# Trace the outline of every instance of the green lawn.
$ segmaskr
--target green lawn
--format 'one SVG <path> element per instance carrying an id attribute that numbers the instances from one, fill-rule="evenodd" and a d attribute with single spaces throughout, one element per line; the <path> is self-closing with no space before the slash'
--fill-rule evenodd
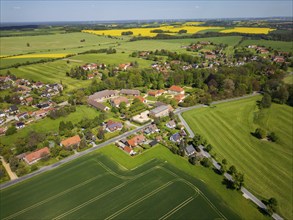
<path id="1" fill-rule="evenodd" d="M 273 48 L 274 50 L 278 50 L 286 52 L 292 52 L 292 42 L 279 41 L 261 40 L 245 40 L 239 45 L 242 46 L 255 45 L 269 47 Z"/>
<path id="2" fill-rule="evenodd" d="M 213 151 L 220 162 L 224 157 L 228 160 L 229 165 L 235 165 L 237 169 L 245 174 L 245 186 L 260 198 L 266 198 L 275 197 L 279 203 L 279 211 L 282 216 L 288 219 L 292 219 L 292 198 L 293 192 L 292 188 L 293 180 L 293 175 L 292 171 L 293 163 L 292 159 L 293 149 L 293 141 L 292 137 L 293 129 L 293 108 L 286 105 L 273 104 L 271 108 L 259 112 L 255 102 L 261 98 L 259 96 L 238 101 L 218 105 L 214 108 L 203 108 L 190 111 L 183 114 L 183 116 L 190 125 L 193 131 L 202 135 L 214 146 Z M 276 143 L 259 140 L 250 134 L 254 132 L 256 128 L 261 126 L 268 130 L 276 133 L 280 140 Z"/>
<path id="3" fill-rule="evenodd" d="M 11 145 L 15 142 L 17 138 L 22 137 L 26 137 L 29 132 L 33 131 L 42 132 L 46 133 L 51 131 L 56 132 L 58 132 L 59 128 L 59 123 L 62 121 L 66 121 L 64 122 L 71 121 L 74 125 L 74 123 L 78 123 L 82 118 L 86 117 L 92 119 L 99 115 L 99 111 L 98 111 L 93 108 L 85 106 L 77 106 L 76 108 L 76 112 L 72 113 L 65 117 L 61 117 L 57 119 L 54 120 L 47 117 L 47 118 L 39 120 L 33 123 L 18 131 L 14 134 L 10 136 L 4 136 L 0 137 L 0 141 L 4 144 Z"/>
<path id="4" fill-rule="evenodd" d="M 133 158 L 114 146 L 105 147 L 91 154 L 78 159 L 52 171 L 40 175 L 9 188 L 0 191 L 1 195 L 0 214 L 0 219 L 59 219 L 63 218 L 72 219 L 76 218 L 83 219 L 103 219 L 107 218 L 132 219 L 158 219 L 163 216 L 178 219 L 217 219 L 221 218 L 232 219 L 266 219 L 254 207 L 237 192 L 228 190 L 220 183 L 221 177 L 207 169 L 190 165 L 185 159 L 173 154 L 163 146 L 158 145 L 143 154 Z M 182 172 L 181 168 L 186 169 L 187 174 Z M 221 190 L 216 192 L 215 185 Z M 173 167 L 177 165 L 179 169 Z"/>

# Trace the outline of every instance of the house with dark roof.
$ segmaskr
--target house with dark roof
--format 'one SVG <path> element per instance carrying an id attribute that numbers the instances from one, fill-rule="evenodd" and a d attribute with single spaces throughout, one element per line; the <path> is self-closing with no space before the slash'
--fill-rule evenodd
<path id="1" fill-rule="evenodd" d="M 119 93 L 117 91 L 113 90 L 105 90 L 97 92 L 92 95 L 88 96 L 90 97 L 88 98 L 99 102 L 100 101 L 102 101 L 109 98 L 112 98 L 118 95 Z"/>
<path id="2" fill-rule="evenodd" d="M 20 129 L 25 127 L 25 124 L 22 122 L 17 122 L 16 125 L 15 125 L 17 129 Z"/>
<path id="3" fill-rule="evenodd" d="M 195 150 L 193 146 L 192 145 L 188 145 L 185 149 L 185 152 L 187 156 L 191 156 L 191 155 L 195 154 Z"/>
<path id="4" fill-rule="evenodd" d="M 146 135 L 156 133 L 154 132 L 159 132 L 159 130 L 156 125 L 157 124 L 153 124 L 149 125 L 146 129 L 145 127 L 144 132 Z"/>
<path id="5" fill-rule="evenodd" d="M 92 99 L 88 99 L 87 102 L 88 104 L 99 110 L 104 111 L 108 111 L 110 108 L 107 106 L 106 106 L 103 104 Z"/>
<path id="6" fill-rule="evenodd" d="M 170 138 L 170 141 L 177 143 L 179 143 L 181 141 L 181 137 L 179 133 L 177 133 L 173 134 Z"/>
<path id="7" fill-rule="evenodd" d="M 106 130 L 109 132 L 113 132 L 117 130 L 121 130 L 123 128 L 123 124 L 121 122 L 117 122 L 109 120 L 106 124 Z"/>
<path id="8" fill-rule="evenodd" d="M 9 107 L 9 113 L 12 114 L 17 114 L 19 111 L 18 107 L 15 105 L 13 105 Z"/>
<path id="9" fill-rule="evenodd" d="M 139 96 L 140 95 L 140 91 L 138 90 L 124 89 L 123 88 L 120 92 L 120 94 L 124 95 Z"/>
<path id="10" fill-rule="evenodd" d="M 160 106 L 155 108 L 151 110 L 150 111 L 149 115 L 153 117 L 157 117 L 156 118 L 160 117 L 164 117 L 168 116 L 171 111 L 173 111 L 173 108 L 169 105 L 162 105 Z"/>
<path id="11" fill-rule="evenodd" d="M 158 141 L 156 140 L 154 140 L 152 141 L 148 144 L 152 147 L 156 145 L 157 143 L 158 145 Z"/>

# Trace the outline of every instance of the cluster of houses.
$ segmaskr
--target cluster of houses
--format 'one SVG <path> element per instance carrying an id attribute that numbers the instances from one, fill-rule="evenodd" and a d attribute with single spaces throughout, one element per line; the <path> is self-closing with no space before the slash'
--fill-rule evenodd
<path id="1" fill-rule="evenodd" d="M 89 96 L 87 102 L 90 105 L 102 111 L 107 111 L 111 108 L 109 107 L 103 103 L 107 101 L 110 103 L 111 107 L 115 107 L 119 108 L 120 104 L 124 102 L 126 105 L 126 107 L 129 107 L 131 103 L 129 97 L 132 99 L 136 98 L 138 99 L 143 103 L 147 103 L 145 96 L 149 96 L 156 97 L 167 93 L 173 96 L 173 98 L 179 102 L 182 102 L 185 97 L 185 93 L 183 88 L 179 87 L 180 86 L 172 85 L 167 91 L 163 90 L 149 90 L 143 98 L 139 90 L 131 89 L 123 89 L 119 91 L 115 90 L 105 90 L 97 92 L 92 95 Z"/>
<path id="2" fill-rule="evenodd" d="M 0 125 L 3 126 L 8 123 L 12 121 L 16 121 L 16 128 L 20 129 L 26 126 L 24 125 L 31 122 L 31 119 L 24 123 L 24 121 L 30 118 L 39 119 L 45 117 L 50 111 L 54 110 L 54 103 L 50 101 L 40 102 L 33 99 L 39 93 L 39 100 L 50 100 L 54 96 L 58 95 L 63 89 L 63 85 L 56 83 L 51 84 L 47 84 L 40 82 L 32 82 L 28 80 L 24 79 L 14 79 L 9 76 L 0 76 L 0 84 L 1 90 L 6 89 L 13 89 L 17 95 L 17 100 L 15 100 L 18 104 L 11 105 L 8 109 L 0 109 Z M 27 106 L 31 106 L 35 108 L 35 111 L 26 111 L 20 112 L 19 105 Z M 5 133 L 8 127 L 0 127 L 0 135 Z"/>

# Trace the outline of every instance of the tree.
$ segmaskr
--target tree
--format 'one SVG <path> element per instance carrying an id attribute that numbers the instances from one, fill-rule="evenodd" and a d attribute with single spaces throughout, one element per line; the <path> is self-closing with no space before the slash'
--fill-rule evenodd
<path id="1" fill-rule="evenodd" d="M 271 105 L 271 96 L 267 93 L 265 93 L 261 101 L 260 102 L 260 107 L 263 108 L 269 108 Z"/>
<path id="2" fill-rule="evenodd" d="M 271 132 L 268 136 L 269 140 L 273 142 L 276 142 L 278 139 L 277 135 L 273 132 Z"/>
<path id="3" fill-rule="evenodd" d="M 266 136 L 267 134 L 265 130 L 261 128 L 257 128 L 254 133 L 254 134 L 257 138 L 262 139 L 266 138 Z"/>
<path id="4" fill-rule="evenodd" d="M 189 162 L 193 165 L 197 164 L 196 163 L 196 157 L 194 156 L 189 158 Z"/>
<path id="5" fill-rule="evenodd" d="M 79 146 L 79 149 L 82 149 L 87 147 L 87 144 L 85 138 L 82 138 Z"/>
<path id="6" fill-rule="evenodd" d="M 17 132 L 17 130 L 15 126 L 12 126 L 10 127 L 6 130 L 5 135 L 8 136 L 13 134 Z"/>
<path id="7" fill-rule="evenodd" d="M 28 46 L 26 47 L 30 47 L 30 43 L 25 44 Z"/>
<path id="8" fill-rule="evenodd" d="M 278 202 L 275 198 L 272 197 L 268 200 L 267 205 L 267 209 L 270 214 L 271 214 L 277 210 Z"/>
<path id="9" fill-rule="evenodd" d="M 15 157 L 13 156 L 9 158 L 9 164 L 12 171 L 15 172 L 17 169 L 19 165 L 19 160 Z"/>
<path id="10" fill-rule="evenodd" d="M 212 149 L 212 145 L 208 144 L 205 148 L 207 152 L 210 152 Z"/>
<path id="11" fill-rule="evenodd" d="M 202 166 L 206 167 L 210 167 L 212 164 L 213 163 L 209 160 L 211 159 L 205 158 L 204 157 L 201 161 Z"/>
<path id="12" fill-rule="evenodd" d="M 228 172 L 232 175 L 236 174 L 237 172 L 237 170 L 235 166 L 233 164 L 231 167 L 230 165 Z"/>
<path id="13" fill-rule="evenodd" d="M 105 137 L 103 128 L 100 128 L 98 132 L 97 137 L 101 140 L 103 140 Z"/>
<path id="14" fill-rule="evenodd" d="M 233 177 L 234 183 L 234 187 L 238 190 L 242 189 L 241 188 L 244 184 L 244 174 L 240 173 L 239 173 L 238 172 L 234 174 Z"/>

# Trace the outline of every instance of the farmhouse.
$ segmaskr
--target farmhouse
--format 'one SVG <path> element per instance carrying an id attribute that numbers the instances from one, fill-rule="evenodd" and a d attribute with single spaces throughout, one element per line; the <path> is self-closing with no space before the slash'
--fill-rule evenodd
<path id="1" fill-rule="evenodd" d="M 62 141 L 61 141 L 60 145 L 67 149 L 71 147 L 75 147 L 79 146 L 81 140 L 79 136 L 80 135 L 75 135 L 75 136 L 68 138 Z"/>
<path id="2" fill-rule="evenodd" d="M 31 165 L 37 162 L 44 157 L 49 155 L 50 153 L 50 151 L 48 147 L 46 147 L 41 149 L 40 149 L 36 151 L 25 155 L 24 160 L 27 164 Z"/>
<path id="3" fill-rule="evenodd" d="M 112 99 L 111 100 L 110 102 L 113 107 L 119 107 L 122 102 L 125 102 L 127 107 L 130 105 L 129 100 L 125 97 L 120 97 Z"/>
<path id="4" fill-rule="evenodd" d="M 120 94 L 126 95 L 139 96 L 140 95 L 140 91 L 138 90 L 123 89 L 120 91 Z"/>
<path id="5" fill-rule="evenodd" d="M 162 105 L 160 106 L 155 108 L 151 110 L 149 114 L 150 116 L 158 118 L 159 117 L 164 117 L 168 116 L 171 111 L 173 111 L 173 108 L 169 105 Z"/>
<path id="6" fill-rule="evenodd" d="M 184 94 L 185 93 L 183 88 L 182 88 L 178 86 L 174 85 L 170 87 L 168 91 L 168 93 L 177 95 L 178 94 Z"/>
<path id="7" fill-rule="evenodd" d="M 88 99 L 87 103 L 92 106 L 96 108 L 97 109 L 101 110 L 102 111 L 108 111 L 110 108 L 101 103 L 91 99 Z"/>
<path id="8" fill-rule="evenodd" d="M 141 135 L 138 135 L 134 137 L 127 141 L 128 146 L 133 147 L 135 147 L 140 144 L 144 142 L 145 142 L 146 138 L 145 139 L 144 135 L 140 134 Z"/>
<path id="9" fill-rule="evenodd" d="M 104 91 L 97 92 L 90 96 L 89 95 L 89 99 L 91 99 L 97 101 L 103 101 L 105 99 L 111 98 L 117 96 L 118 94 L 118 92 L 114 90 L 102 90 Z"/>
<path id="10" fill-rule="evenodd" d="M 117 130 L 121 130 L 123 126 L 121 122 L 117 122 L 109 120 L 106 124 L 106 130 L 109 132 L 113 132 Z"/>

